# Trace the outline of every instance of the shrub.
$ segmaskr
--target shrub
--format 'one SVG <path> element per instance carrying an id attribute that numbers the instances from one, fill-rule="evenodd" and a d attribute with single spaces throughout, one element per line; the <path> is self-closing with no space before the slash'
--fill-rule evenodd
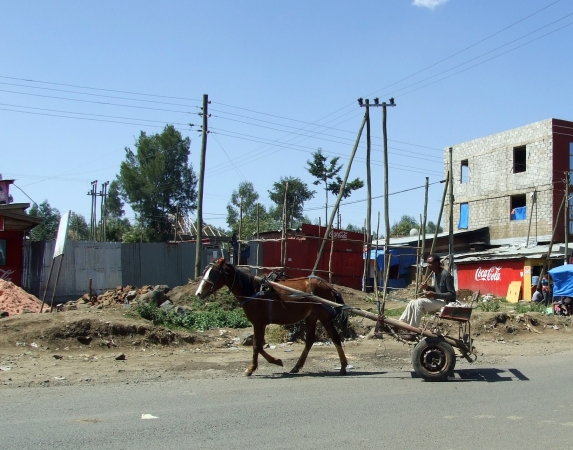
<path id="1" fill-rule="evenodd" d="M 500 311 L 501 307 L 500 302 L 497 300 L 492 300 L 488 302 L 482 302 L 478 303 L 478 307 L 481 311 L 488 312 L 495 312 Z"/>

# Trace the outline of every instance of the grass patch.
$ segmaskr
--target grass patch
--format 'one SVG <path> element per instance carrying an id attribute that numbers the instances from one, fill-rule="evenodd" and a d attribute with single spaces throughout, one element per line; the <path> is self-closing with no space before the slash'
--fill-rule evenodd
<path id="1" fill-rule="evenodd" d="M 492 300 L 488 302 L 479 302 L 477 308 L 484 312 L 497 312 L 501 310 L 501 306 L 499 301 L 497 300 Z"/>
<path id="2" fill-rule="evenodd" d="M 385 316 L 390 317 L 399 317 L 404 311 L 406 307 L 398 307 L 400 308 L 387 309 L 386 308 L 384 312 Z"/>
<path id="3" fill-rule="evenodd" d="M 184 314 L 178 314 L 174 311 L 165 311 L 153 304 L 138 304 L 134 311 L 143 318 L 152 321 L 155 325 L 159 325 L 171 328 L 178 328 L 190 331 L 194 331 L 199 330 L 204 331 L 213 328 L 245 328 L 251 325 L 243 313 L 242 309 L 229 310 L 224 310 L 220 308 L 211 308 L 205 311 L 189 311 Z"/>
<path id="4" fill-rule="evenodd" d="M 530 303 L 517 303 L 515 306 L 515 312 L 519 314 L 523 313 L 536 312 L 544 313 L 546 308 L 544 304 L 540 303 L 528 302 Z"/>

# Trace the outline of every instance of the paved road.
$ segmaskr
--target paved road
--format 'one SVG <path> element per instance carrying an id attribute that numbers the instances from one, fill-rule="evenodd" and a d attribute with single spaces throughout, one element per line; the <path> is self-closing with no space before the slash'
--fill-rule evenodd
<path id="1" fill-rule="evenodd" d="M 479 449 L 490 448 L 523 449 L 535 448 L 568 449 L 573 448 L 573 400 L 570 392 L 573 352 L 547 356 L 515 359 L 497 368 L 479 366 L 457 371 L 453 380 L 446 383 L 426 383 L 409 372 L 353 373 L 347 377 L 321 376 L 305 373 L 295 376 L 278 375 L 271 377 L 238 378 L 113 385 L 0 389 L 0 447 L 7 449 L 197 449 L 342 448 L 384 448 Z M 142 419 L 144 413 L 157 418 Z"/>

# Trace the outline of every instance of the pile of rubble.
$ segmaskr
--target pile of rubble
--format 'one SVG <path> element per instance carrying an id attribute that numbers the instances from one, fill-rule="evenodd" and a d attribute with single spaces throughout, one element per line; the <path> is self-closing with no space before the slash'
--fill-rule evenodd
<path id="1" fill-rule="evenodd" d="M 152 303 L 164 309 L 169 310 L 175 309 L 180 313 L 179 309 L 189 309 L 185 307 L 175 307 L 166 295 L 170 290 L 169 286 L 165 285 L 152 286 L 148 285 L 138 288 L 129 285 L 124 287 L 119 286 L 114 289 L 106 291 L 103 294 L 90 296 L 89 294 L 84 294 L 80 299 L 63 304 L 58 306 L 58 311 L 76 310 L 82 308 L 92 308 L 101 309 L 107 307 L 111 307 L 125 305 L 130 305 L 134 303 Z"/>
<path id="2" fill-rule="evenodd" d="M 41 306 L 41 301 L 33 295 L 29 294 L 21 288 L 17 286 L 12 282 L 0 279 L 0 318 L 12 315 L 26 313 L 35 313 L 40 312 Z"/>

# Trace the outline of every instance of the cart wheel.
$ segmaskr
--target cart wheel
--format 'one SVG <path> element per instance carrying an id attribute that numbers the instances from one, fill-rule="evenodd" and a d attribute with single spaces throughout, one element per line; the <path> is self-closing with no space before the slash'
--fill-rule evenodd
<path id="1" fill-rule="evenodd" d="M 434 338 L 424 338 L 415 346 L 412 357 L 412 364 L 415 372 L 426 381 L 443 381 L 447 379 L 449 373 L 453 371 L 456 363 L 456 358 L 454 350 L 452 346 L 446 342 L 442 340 Z"/>

